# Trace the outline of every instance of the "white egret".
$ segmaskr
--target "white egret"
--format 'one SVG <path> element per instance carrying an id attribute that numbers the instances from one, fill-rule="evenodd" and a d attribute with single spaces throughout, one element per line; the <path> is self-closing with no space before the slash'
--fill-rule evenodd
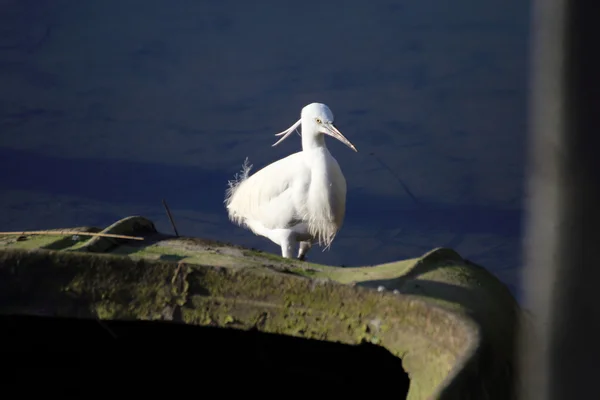
<path id="1" fill-rule="evenodd" d="M 303 260 L 313 244 L 317 242 L 327 250 L 341 227 L 345 216 L 346 200 L 346 181 L 337 161 L 330 153 L 325 144 L 324 135 L 333 136 L 356 152 L 356 148 L 334 125 L 334 116 L 327 105 L 313 102 L 302 109 L 300 119 L 290 127 L 275 136 L 284 136 L 271 146 L 276 146 L 288 137 L 301 125 L 302 151 L 290 155 L 267 166 L 250 176 L 249 172 L 252 167 L 245 162 L 240 176 L 229 182 L 229 187 L 226 192 L 225 202 L 230 220 L 240 226 L 248 228 L 255 234 L 269 239 L 281 247 L 282 257 L 292 258 L 295 246 L 299 242 L 298 258 Z"/>

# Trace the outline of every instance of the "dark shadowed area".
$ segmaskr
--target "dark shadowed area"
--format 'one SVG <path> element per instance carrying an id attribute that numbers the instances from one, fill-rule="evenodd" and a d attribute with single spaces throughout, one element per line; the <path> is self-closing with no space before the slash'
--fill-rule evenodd
<path id="1" fill-rule="evenodd" d="M 224 369 L 230 376 L 263 377 L 279 373 L 319 384 L 320 388 L 330 388 L 339 393 L 361 390 L 376 394 L 389 393 L 390 388 L 385 385 L 375 385 L 371 382 L 387 378 L 394 382 L 393 389 L 401 398 L 405 398 L 409 388 L 409 378 L 403 368 L 401 359 L 394 356 L 382 347 L 368 343 L 352 346 L 336 343 L 261 332 L 257 330 L 245 331 L 234 329 L 198 326 L 177 323 L 150 321 L 104 321 L 69 318 L 54 318 L 35 316 L 7 316 L 0 316 L 6 339 L 10 339 L 11 347 L 4 349 L 3 357 L 15 357 L 12 365 L 47 377 L 57 370 L 64 373 L 62 368 L 72 368 L 69 374 L 89 374 L 89 369 L 104 363 L 114 363 L 116 367 L 137 364 L 137 368 L 153 363 L 136 354 L 141 351 L 145 352 L 161 343 L 195 343 L 186 352 L 172 352 L 171 358 L 172 362 L 186 363 L 192 354 L 201 354 L 202 365 L 211 366 L 202 372 L 202 378 L 222 378 Z M 63 352 L 69 354 L 70 361 L 45 368 L 45 362 L 31 363 L 31 350 L 43 353 Z M 94 357 L 83 357 L 85 353 Z"/>
<path id="2" fill-rule="evenodd" d="M 311 250 L 309 261 L 355 267 L 422 255 L 433 247 L 446 246 L 485 266 L 517 292 L 519 283 L 526 115 L 529 2 L 517 0 L 336 1 L 262 2 L 190 0 L 150 1 L 0 0 L 0 230 L 42 229 L 86 225 L 105 226 L 127 215 L 143 215 L 155 221 L 160 231 L 171 231 L 160 200 L 167 199 L 181 234 L 222 240 L 278 253 L 279 247 L 229 223 L 223 205 L 224 191 L 246 157 L 258 169 L 301 148 L 297 134 L 273 149 L 276 134 L 297 120 L 302 106 L 315 101 L 330 105 L 339 128 L 358 147 L 358 154 L 332 139 L 326 142 L 345 174 L 348 185 L 346 220 L 330 251 Z"/>

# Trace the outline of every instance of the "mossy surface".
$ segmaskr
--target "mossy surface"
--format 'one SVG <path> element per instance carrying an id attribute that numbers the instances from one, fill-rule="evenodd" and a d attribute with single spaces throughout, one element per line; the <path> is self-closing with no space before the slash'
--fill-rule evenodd
<path id="1" fill-rule="evenodd" d="M 51 233 L 56 230 L 57 234 L 50 234 L 38 235 L 34 234 L 28 235 L 0 235 L 0 249 L 41 249 L 60 250 L 71 249 L 86 243 L 92 237 L 83 235 L 86 232 L 98 232 L 99 229 L 91 227 L 76 227 L 76 228 L 49 230 L 47 232 Z M 66 231 L 81 232 L 81 235 L 70 235 L 61 234 L 60 231 Z"/>
<path id="2" fill-rule="evenodd" d="M 5 249 L 9 248 L 12 249 L 37 249 L 45 247 L 55 242 L 65 239 L 65 236 L 57 235 L 41 235 L 37 236 L 32 235 L 28 236 L 10 236 L 0 236 L 0 248 Z"/>
<path id="3" fill-rule="evenodd" d="M 99 238 L 87 239 L 69 246 L 58 245 L 55 251 L 42 250 L 53 243 L 67 244 L 70 236 L 36 237 L 25 247 L 18 242 L 8 243 L 0 254 L 0 311 L 5 312 L 31 312 L 105 319 L 159 319 L 202 325 L 248 329 L 353 344 L 367 341 L 384 347 L 402 359 L 404 368 L 411 376 L 410 400 L 432 396 L 470 398 L 507 398 L 511 395 L 514 337 L 519 309 L 507 288 L 485 269 L 467 261 L 450 249 L 436 249 L 418 258 L 362 268 L 343 268 L 302 262 L 222 243 L 194 238 L 178 238 L 158 233 L 151 222 L 141 217 L 129 217 L 108 227 L 104 232 L 143 236 L 145 241 Z M 386 289 L 382 292 L 373 289 L 381 286 Z"/>

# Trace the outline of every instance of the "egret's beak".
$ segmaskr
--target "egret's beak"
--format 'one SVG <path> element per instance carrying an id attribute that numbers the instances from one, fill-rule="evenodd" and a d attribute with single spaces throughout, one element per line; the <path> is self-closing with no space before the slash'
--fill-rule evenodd
<path id="1" fill-rule="evenodd" d="M 275 134 L 275 136 L 284 136 L 271 146 L 273 147 L 277 145 L 287 138 L 290 135 L 298 128 L 301 123 L 301 119 L 300 119 L 289 128 L 279 133 Z"/>
<path id="2" fill-rule="evenodd" d="M 325 129 L 324 133 L 331 136 L 336 139 L 340 141 L 349 147 L 356 152 L 358 152 L 354 145 L 347 139 L 344 136 L 332 123 L 326 123 L 328 124 L 324 124 Z"/>

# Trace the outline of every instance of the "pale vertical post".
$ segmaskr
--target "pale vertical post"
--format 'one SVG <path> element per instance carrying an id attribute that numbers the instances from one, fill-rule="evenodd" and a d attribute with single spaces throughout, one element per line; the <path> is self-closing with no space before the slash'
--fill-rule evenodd
<path id="1" fill-rule="evenodd" d="M 533 312 L 530 322 L 534 330 L 521 336 L 520 399 L 557 399 L 600 398 L 600 386 L 598 382 L 598 366 L 600 362 L 600 203 L 600 26 L 600 3 L 596 0 L 533 0 L 531 56 L 530 150 L 529 154 L 526 233 L 524 246 L 525 264 L 524 278 L 525 306 Z"/>

